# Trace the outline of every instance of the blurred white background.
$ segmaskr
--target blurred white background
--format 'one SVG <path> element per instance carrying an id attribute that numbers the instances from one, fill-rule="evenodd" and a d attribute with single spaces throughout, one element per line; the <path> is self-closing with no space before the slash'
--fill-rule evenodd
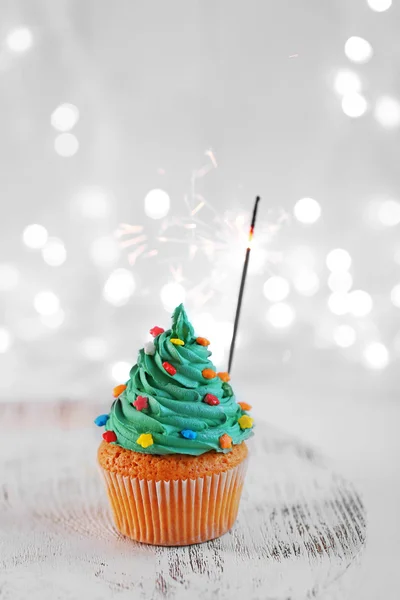
<path id="1" fill-rule="evenodd" d="M 397 0 L 357 0 L 256 2 L 173 0 L 149 0 L 145 3 L 59 0 L 2 0 L 0 30 L 1 209 L 0 266 L 0 395 L 2 401 L 78 399 L 109 404 L 111 386 L 123 382 L 152 325 L 169 326 L 170 311 L 183 300 L 198 332 L 211 338 L 216 364 L 225 369 L 250 216 L 255 194 L 262 195 L 233 371 L 238 393 L 252 403 L 256 414 L 321 446 L 359 485 L 370 509 L 371 525 L 362 598 L 394 597 L 399 525 L 395 509 L 400 499 L 400 486 L 395 463 L 399 456 L 400 276 L 400 213 L 398 157 L 400 118 L 400 6 Z"/>

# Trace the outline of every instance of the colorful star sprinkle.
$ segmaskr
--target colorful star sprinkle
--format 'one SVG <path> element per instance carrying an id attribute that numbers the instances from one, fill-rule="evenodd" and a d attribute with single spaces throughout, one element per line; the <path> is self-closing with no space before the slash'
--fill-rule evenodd
<path id="1" fill-rule="evenodd" d="M 252 408 L 253 407 L 249 404 L 245 402 L 238 402 L 239 406 L 241 407 L 243 411 L 250 411 Z"/>
<path id="2" fill-rule="evenodd" d="M 221 448 L 223 449 L 227 449 L 232 447 L 232 439 L 229 435 L 225 433 L 219 439 L 219 443 Z"/>
<path id="3" fill-rule="evenodd" d="M 152 337 L 156 337 L 165 331 L 163 328 L 156 326 L 155 326 L 150 330 L 150 334 L 154 336 Z"/>
<path id="4" fill-rule="evenodd" d="M 218 372 L 217 374 L 220 379 L 224 382 L 226 382 L 230 381 L 230 376 L 228 372 Z"/>
<path id="5" fill-rule="evenodd" d="M 216 377 L 216 373 L 213 369 L 207 368 L 205 369 L 203 369 L 202 374 L 205 379 L 212 379 Z"/>
<path id="6" fill-rule="evenodd" d="M 197 438 L 197 434 L 196 432 L 189 429 L 185 430 L 182 430 L 181 433 L 182 436 L 187 439 L 193 440 Z"/>
<path id="7" fill-rule="evenodd" d="M 136 439 L 136 443 L 144 448 L 146 448 L 154 444 L 153 438 L 151 434 L 147 433 L 148 434 L 141 434 L 137 440 Z"/>
<path id="8" fill-rule="evenodd" d="M 94 421 L 94 422 L 97 426 L 101 427 L 105 425 L 109 417 L 109 415 L 107 414 L 101 414 L 103 415 L 99 415 Z"/>
<path id="9" fill-rule="evenodd" d="M 153 341 L 148 341 L 144 346 L 144 351 L 146 355 L 154 355 L 156 350 L 155 345 Z"/>
<path id="10" fill-rule="evenodd" d="M 126 385 L 122 384 L 115 387 L 114 387 L 113 391 L 113 395 L 115 398 L 119 397 L 126 388 Z"/>
<path id="11" fill-rule="evenodd" d="M 218 398 L 214 395 L 209 393 L 204 397 L 203 402 L 204 402 L 211 406 L 216 406 L 216 405 L 220 404 L 220 402 Z"/>
<path id="12" fill-rule="evenodd" d="M 246 415 L 244 415 L 238 419 L 238 422 L 242 430 L 243 429 L 247 429 L 252 428 L 253 424 L 253 419 L 250 417 Z"/>
<path id="13" fill-rule="evenodd" d="M 170 342 L 175 345 L 181 346 L 185 345 L 184 341 L 178 338 L 172 338 L 171 337 Z"/>
<path id="14" fill-rule="evenodd" d="M 202 346 L 206 346 L 210 345 L 210 342 L 207 338 L 203 337 L 197 337 L 196 339 L 196 343 Z"/>
<path id="15" fill-rule="evenodd" d="M 148 398 L 143 396 L 139 395 L 133 403 L 133 406 L 139 411 L 141 411 L 148 408 Z"/>
<path id="16" fill-rule="evenodd" d="M 162 363 L 163 367 L 167 373 L 173 376 L 177 373 L 177 369 L 172 365 L 168 362 L 166 361 Z"/>
<path id="17" fill-rule="evenodd" d="M 111 442 L 115 442 L 117 439 L 115 432 L 110 430 L 103 433 L 103 436 L 102 436 L 105 441 L 109 443 Z"/>
<path id="18" fill-rule="evenodd" d="M 225 383 L 225 381 L 222 385 L 222 389 L 224 390 L 224 397 L 229 397 L 233 396 L 233 392 L 232 388 L 229 383 Z"/>

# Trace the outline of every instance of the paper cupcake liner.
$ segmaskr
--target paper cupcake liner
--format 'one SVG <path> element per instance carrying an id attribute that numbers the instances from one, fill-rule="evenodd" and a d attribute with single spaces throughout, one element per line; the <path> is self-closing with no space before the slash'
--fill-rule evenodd
<path id="1" fill-rule="evenodd" d="M 247 468 L 247 457 L 241 464 L 225 472 L 195 479 L 171 481 L 156 481 L 127 477 L 102 469 L 116 527 L 123 534 L 139 542 L 156 545 L 175 546 L 199 543 L 221 536 L 233 526 L 237 516 L 244 479 Z"/>

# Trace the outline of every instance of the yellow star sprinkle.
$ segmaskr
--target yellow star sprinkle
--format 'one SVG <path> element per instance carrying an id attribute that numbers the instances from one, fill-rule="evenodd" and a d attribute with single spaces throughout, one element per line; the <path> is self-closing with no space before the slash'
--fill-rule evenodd
<path id="1" fill-rule="evenodd" d="M 253 419 L 250 417 L 246 415 L 244 415 L 238 419 L 238 422 L 242 430 L 243 429 L 247 429 L 252 427 L 253 425 Z"/>
<path id="2" fill-rule="evenodd" d="M 136 439 L 136 443 L 144 448 L 146 448 L 154 444 L 153 438 L 151 434 L 141 434 L 137 440 Z"/>
<path id="3" fill-rule="evenodd" d="M 185 345 L 184 341 L 180 339 L 176 338 L 172 338 L 171 337 L 170 342 L 176 345 L 181 346 Z"/>

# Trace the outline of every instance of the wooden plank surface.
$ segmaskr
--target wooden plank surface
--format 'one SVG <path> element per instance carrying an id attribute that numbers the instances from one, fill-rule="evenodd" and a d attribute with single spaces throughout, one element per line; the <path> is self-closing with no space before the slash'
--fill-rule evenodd
<path id="1" fill-rule="evenodd" d="M 297 600 L 305 598 L 344 598 L 343 575 L 358 559 L 365 543 L 366 527 L 365 511 L 361 499 L 351 483 L 330 469 L 319 454 L 302 442 L 262 424 L 258 425 L 256 435 L 250 443 L 251 458 L 238 521 L 233 529 L 220 539 L 200 545 L 181 548 L 157 548 L 137 544 L 120 536 L 114 529 L 101 479 L 95 463 L 95 455 L 100 436 L 96 428 L 87 427 L 96 411 L 95 406 L 64 402 L 52 404 L 0 404 L 1 437 L 0 442 L 0 600 L 17 600 L 29 598 L 70 600 L 84 595 L 85 599 L 117 598 L 122 599 L 176 599 L 185 598 Z"/>

